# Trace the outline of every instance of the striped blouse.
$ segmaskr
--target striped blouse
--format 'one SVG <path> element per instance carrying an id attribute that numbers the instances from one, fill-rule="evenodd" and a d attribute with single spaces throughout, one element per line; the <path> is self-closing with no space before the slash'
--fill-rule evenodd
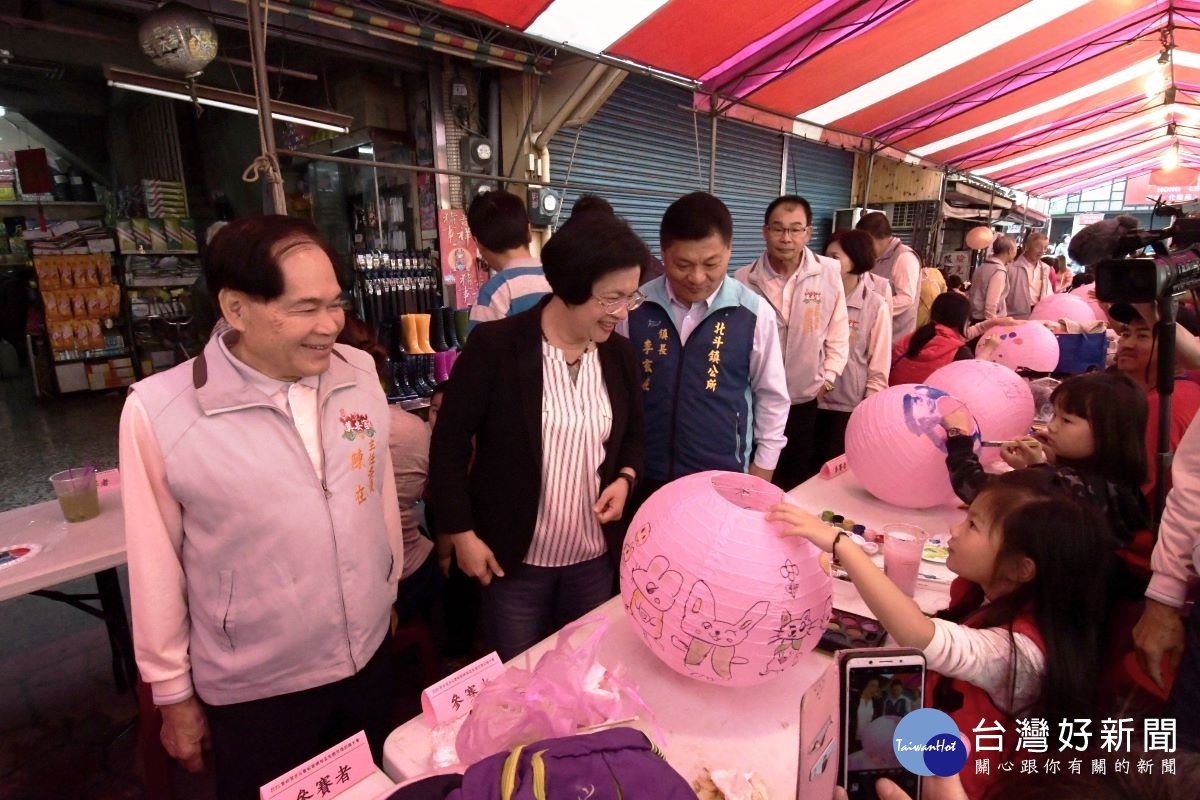
<path id="1" fill-rule="evenodd" d="M 573 382 L 563 351 L 543 340 L 542 460 L 541 491 L 533 537 L 523 563 L 546 567 L 565 566 L 600 557 L 607 549 L 602 530 L 592 509 L 600 494 L 599 470 L 605 455 L 604 445 L 612 429 L 612 407 L 602 374 L 598 353 L 594 348 L 582 354 L 577 379 Z"/>

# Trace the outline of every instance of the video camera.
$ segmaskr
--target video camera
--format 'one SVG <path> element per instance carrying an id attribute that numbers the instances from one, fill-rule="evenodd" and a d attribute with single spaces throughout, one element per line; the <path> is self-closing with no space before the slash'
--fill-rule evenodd
<path id="1" fill-rule="evenodd" d="M 1177 216 L 1171 226 L 1163 229 L 1146 230 L 1110 225 L 1103 231 L 1096 231 L 1089 243 L 1093 247 L 1108 247 L 1108 255 L 1095 263 L 1095 294 L 1098 301 L 1119 304 L 1147 303 L 1200 288 L 1200 219 L 1187 217 L 1179 207 L 1157 204 L 1155 213 Z M 1125 257 L 1149 247 L 1154 255 L 1133 258 Z M 1114 318 L 1121 316 L 1120 310 L 1115 309 Z M 1172 241 L 1170 250 L 1165 246 L 1168 239 Z M 1100 225 L 1114 220 L 1104 220 Z"/>

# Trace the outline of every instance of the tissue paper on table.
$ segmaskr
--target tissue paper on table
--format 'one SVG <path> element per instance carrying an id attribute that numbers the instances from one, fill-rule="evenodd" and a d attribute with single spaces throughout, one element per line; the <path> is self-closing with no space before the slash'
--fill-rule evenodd
<path id="1" fill-rule="evenodd" d="M 559 632 L 555 646 L 544 654 L 531 671 L 510 665 L 501 676 L 484 686 L 458 734 L 457 749 L 460 760 L 468 765 L 497 752 L 543 739 L 574 734 L 579 728 L 595 728 L 607 722 L 641 716 L 652 719 L 652 714 L 620 667 L 610 670 L 596 661 L 599 644 L 608 626 L 607 618 L 596 617 L 571 624 Z M 573 634 L 592 625 L 593 629 L 579 645 L 571 643 Z"/>
<path id="2" fill-rule="evenodd" d="M 756 773 L 733 770 L 709 770 L 705 768 L 698 779 L 693 782 L 693 789 L 697 794 L 699 800 L 769 800 L 766 787 Z"/>

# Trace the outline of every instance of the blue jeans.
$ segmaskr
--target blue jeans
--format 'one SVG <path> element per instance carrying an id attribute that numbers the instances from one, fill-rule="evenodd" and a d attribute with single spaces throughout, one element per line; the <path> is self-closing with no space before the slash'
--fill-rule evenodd
<path id="1" fill-rule="evenodd" d="M 504 661 L 510 660 L 558 629 L 593 610 L 613 596 L 614 574 L 610 557 L 606 554 L 594 559 L 564 567 L 544 567 L 522 564 L 509 570 L 504 578 L 495 578 L 483 590 L 483 624 L 488 641 Z"/>
<path id="2" fill-rule="evenodd" d="M 1200 752 L 1200 716 L 1195 712 L 1200 703 L 1200 603 L 1191 612 L 1188 619 L 1184 654 L 1163 712 L 1164 717 L 1176 719 L 1179 751 Z"/>

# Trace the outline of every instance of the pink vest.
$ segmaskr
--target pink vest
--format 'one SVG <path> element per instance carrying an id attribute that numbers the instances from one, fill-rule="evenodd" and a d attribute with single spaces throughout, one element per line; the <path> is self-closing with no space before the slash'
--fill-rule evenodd
<path id="1" fill-rule="evenodd" d="M 164 459 L 168 487 L 183 510 L 184 539 L 180 556 L 187 577 L 192 677 L 197 693 L 207 704 L 224 705 L 314 688 L 355 674 L 377 650 L 387 633 L 390 608 L 396 593 L 382 498 L 389 428 L 388 408 L 368 354 L 339 345 L 318 388 L 319 433 L 324 455 L 324 487 L 290 418 L 238 374 L 213 337 L 200 357 L 132 386 L 144 406 Z"/>

